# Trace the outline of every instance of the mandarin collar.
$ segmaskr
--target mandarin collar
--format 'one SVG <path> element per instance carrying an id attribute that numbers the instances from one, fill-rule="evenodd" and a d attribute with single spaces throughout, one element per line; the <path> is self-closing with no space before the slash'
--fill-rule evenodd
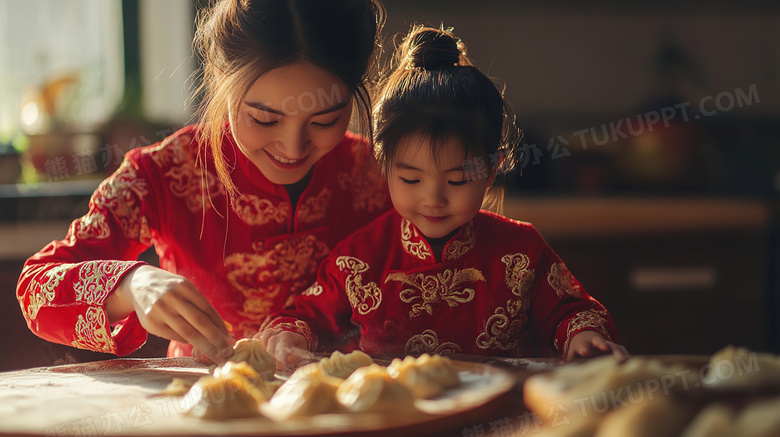
<path id="1" fill-rule="evenodd" d="M 429 263 L 436 263 L 432 248 L 427 240 L 412 222 L 402 217 L 400 222 L 401 242 L 404 252 L 416 258 Z M 473 223 L 473 219 L 461 227 L 448 241 L 444 246 L 442 258 L 444 262 L 454 261 L 462 257 L 466 254 L 474 247 L 475 241 L 473 229 Z"/>

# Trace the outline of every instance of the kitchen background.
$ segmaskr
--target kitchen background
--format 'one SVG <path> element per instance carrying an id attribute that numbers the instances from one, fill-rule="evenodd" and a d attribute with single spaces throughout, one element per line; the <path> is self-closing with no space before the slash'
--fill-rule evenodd
<path id="1" fill-rule="evenodd" d="M 609 0 L 593 2 L 386 0 L 385 50 L 393 50 L 391 35 L 417 23 L 453 27 L 478 65 L 503 85 L 524 131 L 526 147 L 521 168 L 511 173 L 505 215 L 534 223 L 587 289 L 613 312 L 624 343 L 634 354 L 709 354 L 730 343 L 780 353 L 780 207 L 780 3 L 756 1 L 632 2 Z M 15 285 L 24 260 L 52 240 L 63 238 L 70 221 L 86 212 L 89 195 L 129 149 L 154 143 L 192 120 L 197 61 L 190 51 L 194 17 L 206 1 L 174 0 L 0 0 L 0 283 L 0 351 L 0 370 L 104 358 L 108 356 L 46 343 L 28 332 L 15 298 Z M 164 354 L 165 341 L 154 337 L 133 356 Z M 152 250 L 144 258 L 156 262 Z"/>

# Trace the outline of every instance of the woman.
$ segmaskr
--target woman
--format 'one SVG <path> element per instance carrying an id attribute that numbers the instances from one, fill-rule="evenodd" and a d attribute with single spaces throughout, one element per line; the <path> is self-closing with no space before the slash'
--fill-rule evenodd
<path id="1" fill-rule="evenodd" d="M 190 354 L 193 346 L 218 363 L 232 353 L 233 338 L 252 337 L 264 319 L 313 282 L 318 264 L 338 241 L 389 208 L 386 185 L 368 169 L 370 146 L 347 130 L 354 108 L 361 126 L 370 126 L 370 101 L 364 84 L 373 59 L 382 9 L 375 0 L 220 0 L 200 19 L 195 43 L 204 61 L 202 99 L 197 125 L 183 128 L 160 143 L 130 151 L 119 169 L 100 185 L 92 197 L 88 214 L 73 222 L 65 239 L 51 243 L 25 263 L 16 294 L 31 330 L 46 340 L 124 356 L 144 344 L 147 332 L 172 340 L 168 356 Z M 160 269 L 138 261 L 137 256 L 153 244 L 160 259 Z"/>

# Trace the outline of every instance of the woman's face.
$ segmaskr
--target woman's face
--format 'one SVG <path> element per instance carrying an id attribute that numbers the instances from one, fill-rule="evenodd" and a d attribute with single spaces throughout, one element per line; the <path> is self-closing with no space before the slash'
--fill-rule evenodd
<path id="1" fill-rule="evenodd" d="M 352 110 L 352 95 L 340 81 L 322 69 L 307 62 L 284 65 L 267 72 L 255 81 L 239 106 L 238 113 L 230 115 L 230 123 L 233 134 L 240 149 L 261 171 L 272 182 L 278 184 L 292 184 L 302 179 L 319 159 L 333 149 L 343 138 L 349 124 Z"/>

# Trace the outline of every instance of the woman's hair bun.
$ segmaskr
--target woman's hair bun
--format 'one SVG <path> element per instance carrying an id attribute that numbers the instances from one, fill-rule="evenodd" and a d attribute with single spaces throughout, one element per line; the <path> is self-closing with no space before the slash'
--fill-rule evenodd
<path id="1" fill-rule="evenodd" d="M 462 65 L 462 58 L 465 54 L 462 51 L 463 44 L 452 34 L 450 29 L 440 29 L 418 26 L 411 31 L 405 39 L 400 52 L 403 56 L 399 66 L 403 68 L 419 68 L 427 70 L 438 70 L 452 67 L 458 65 Z"/>

